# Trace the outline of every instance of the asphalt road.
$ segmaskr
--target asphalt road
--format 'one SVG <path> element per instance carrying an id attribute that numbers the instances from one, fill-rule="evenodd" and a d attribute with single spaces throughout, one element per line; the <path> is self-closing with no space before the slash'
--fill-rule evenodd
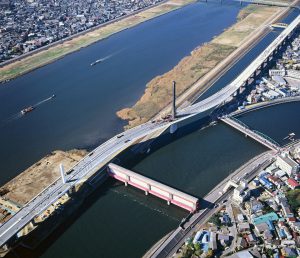
<path id="1" fill-rule="evenodd" d="M 219 207 L 219 205 L 223 204 L 229 198 L 233 192 L 233 190 L 230 190 L 223 194 L 223 190 L 228 181 L 231 180 L 238 182 L 242 178 L 246 179 L 247 181 L 251 181 L 263 168 L 270 164 L 272 159 L 274 155 L 274 152 L 268 151 L 256 157 L 243 166 L 233 173 L 230 177 L 225 179 L 208 194 L 204 199 L 206 201 L 211 204 L 206 208 L 200 211 L 192 216 L 189 222 L 184 225 L 184 229 L 178 227 L 169 238 L 160 245 L 152 254 L 146 257 L 159 258 L 163 258 L 172 256 L 184 243 L 186 239 L 192 235 L 194 231 L 194 227 L 198 224 L 198 225 L 202 224 L 207 221 L 212 214 L 214 214 Z"/>

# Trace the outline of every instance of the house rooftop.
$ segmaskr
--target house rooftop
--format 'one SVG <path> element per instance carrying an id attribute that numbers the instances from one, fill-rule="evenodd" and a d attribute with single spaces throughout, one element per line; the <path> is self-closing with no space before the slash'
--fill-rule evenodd
<path id="1" fill-rule="evenodd" d="M 277 221 L 279 219 L 278 215 L 274 212 L 272 212 L 267 214 L 254 218 L 253 220 L 253 224 L 255 225 L 260 224 L 265 222 L 266 223 L 268 221 Z"/>

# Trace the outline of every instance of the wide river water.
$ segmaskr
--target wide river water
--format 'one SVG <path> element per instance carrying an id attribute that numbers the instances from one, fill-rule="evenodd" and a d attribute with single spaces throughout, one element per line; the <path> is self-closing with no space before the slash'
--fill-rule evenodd
<path id="1" fill-rule="evenodd" d="M 0 184 L 4 183 L 51 151 L 57 149 L 66 149 L 94 146 L 121 131 L 124 123 L 115 116 L 115 112 L 124 107 L 134 104 L 144 91 L 145 85 L 150 79 L 169 70 L 193 49 L 202 43 L 206 42 L 235 22 L 240 8 L 239 4 L 221 5 L 217 3 L 196 3 L 134 27 L 90 46 L 53 63 L 14 80 L 0 88 L 0 169 L 1 173 Z M 150 196 L 145 197 L 143 193 L 137 190 L 108 182 L 92 196 L 88 204 L 81 208 L 80 216 L 73 218 L 50 238 L 44 244 L 35 254 L 24 252 L 19 253 L 19 257 L 28 257 L 41 256 L 45 258 L 92 257 L 139 257 L 161 237 L 175 228 L 187 213 L 174 206 L 168 206 L 162 201 Z M 265 150 L 265 148 L 224 125 L 217 125 L 193 133 L 175 141 L 153 153 L 132 167 L 133 170 L 160 180 L 199 197 L 203 196 L 221 180 L 249 159 Z M 300 126 L 296 119 L 285 120 L 285 124 L 294 122 L 288 129 L 280 123 L 280 115 L 287 119 L 286 112 L 295 118 L 300 104 L 289 104 L 252 113 L 244 117 L 253 126 L 279 139 L 291 131 L 300 133 Z M 278 33 L 269 33 L 254 49 L 252 55 L 247 56 L 240 61 L 246 66 L 259 51 L 267 46 Z M 42 103 L 30 114 L 20 118 L 19 112 L 22 108 L 39 102 L 54 94 L 58 95 L 55 99 Z M 215 85 L 225 85 L 237 72 L 234 67 L 225 76 Z M 263 126 L 265 114 L 278 129 L 276 134 Z M 91 67 L 90 63 L 99 58 L 107 57 L 103 63 Z M 219 86 L 214 86 L 211 91 L 216 90 Z"/>
<path id="2" fill-rule="evenodd" d="M 119 33 L 70 55 L 58 61 L 11 81 L 0 88 L 0 157 L 6 162 L 0 162 L 0 169 L 1 173 L 0 184 L 14 177 L 34 162 L 53 150 L 58 149 L 67 150 L 76 147 L 82 147 L 93 146 L 100 143 L 121 131 L 124 124 L 116 117 L 115 113 L 124 107 L 133 105 L 140 97 L 145 89 L 146 83 L 156 76 L 168 71 L 200 44 L 211 40 L 213 36 L 221 33 L 224 29 L 233 24 L 240 9 L 238 5 L 225 5 L 197 3 L 144 23 L 131 29 Z M 48 98 L 51 94 L 56 94 L 57 98 L 39 105 L 33 113 L 20 117 L 20 110 Z M 104 62 L 94 66 L 89 65 L 98 58 L 107 58 Z"/>

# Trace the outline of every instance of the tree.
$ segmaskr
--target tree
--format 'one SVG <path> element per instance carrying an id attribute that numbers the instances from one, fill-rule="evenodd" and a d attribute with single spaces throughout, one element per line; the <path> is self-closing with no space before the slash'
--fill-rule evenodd
<path id="1" fill-rule="evenodd" d="M 181 256 L 179 257 L 184 258 L 190 258 L 193 254 L 193 250 L 192 250 L 189 248 L 185 248 L 182 252 Z"/>
<path id="2" fill-rule="evenodd" d="M 297 211 L 297 210 L 300 206 L 300 189 L 294 189 L 296 190 L 292 190 L 288 191 L 286 195 L 289 203 L 294 210 Z"/>
<path id="3" fill-rule="evenodd" d="M 265 205 L 263 209 L 263 212 L 266 213 L 274 212 L 273 208 L 271 208 L 266 202 Z"/>
<path id="4" fill-rule="evenodd" d="M 221 222 L 218 215 L 216 214 L 214 214 L 214 216 L 213 214 L 209 220 L 209 222 L 214 224 L 215 225 L 219 227 L 221 226 Z"/>
<path id="5" fill-rule="evenodd" d="M 267 249 L 266 252 L 267 256 L 269 257 L 273 257 L 273 250 L 271 249 Z"/>
<path id="6" fill-rule="evenodd" d="M 194 246 L 194 248 L 196 251 L 201 249 L 201 247 L 199 243 L 195 243 Z"/>

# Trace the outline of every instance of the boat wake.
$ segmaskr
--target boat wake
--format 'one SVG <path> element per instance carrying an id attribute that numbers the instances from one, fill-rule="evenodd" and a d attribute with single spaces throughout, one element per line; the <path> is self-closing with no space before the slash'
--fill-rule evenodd
<path id="1" fill-rule="evenodd" d="M 35 104 L 24 109 L 17 113 L 10 116 L 6 119 L 1 122 L 0 127 L 1 128 L 5 127 L 6 126 L 12 122 L 18 119 L 19 119 L 29 112 L 33 111 L 34 109 L 43 104 L 51 100 L 57 96 L 53 95 L 52 96 L 43 100 L 38 102 Z"/>
<path id="2" fill-rule="evenodd" d="M 0 125 L 0 128 L 2 128 L 6 126 L 10 123 L 22 117 L 22 115 L 19 111 L 19 113 L 12 115 L 8 118 L 2 121 Z"/>
<path id="3" fill-rule="evenodd" d="M 124 50 L 125 49 L 121 49 L 121 50 L 115 52 L 109 55 L 102 58 L 98 59 L 90 64 L 92 66 L 96 65 L 97 64 L 105 61 L 118 54 Z"/>
<path id="4" fill-rule="evenodd" d="M 32 106 L 34 108 L 35 108 L 45 103 L 46 102 L 47 102 L 51 100 L 57 96 L 53 95 L 52 96 L 39 102 Z"/>
<path id="5" fill-rule="evenodd" d="M 167 208 L 165 209 L 161 207 L 155 207 L 155 205 L 151 205 L 151 202 L 148 202 L 138 198 L 134 193 L 126 192 L 121 191 L 123 190 L 119 190 L 115 188 L 111 190 L 113 191 L 113 192 L 124 197 L 137 204 L 145 207 L 151 210 L 159 213 L 175 221 L 177 221 L 179 220 L 175 217 L 170 215 Z"/>

